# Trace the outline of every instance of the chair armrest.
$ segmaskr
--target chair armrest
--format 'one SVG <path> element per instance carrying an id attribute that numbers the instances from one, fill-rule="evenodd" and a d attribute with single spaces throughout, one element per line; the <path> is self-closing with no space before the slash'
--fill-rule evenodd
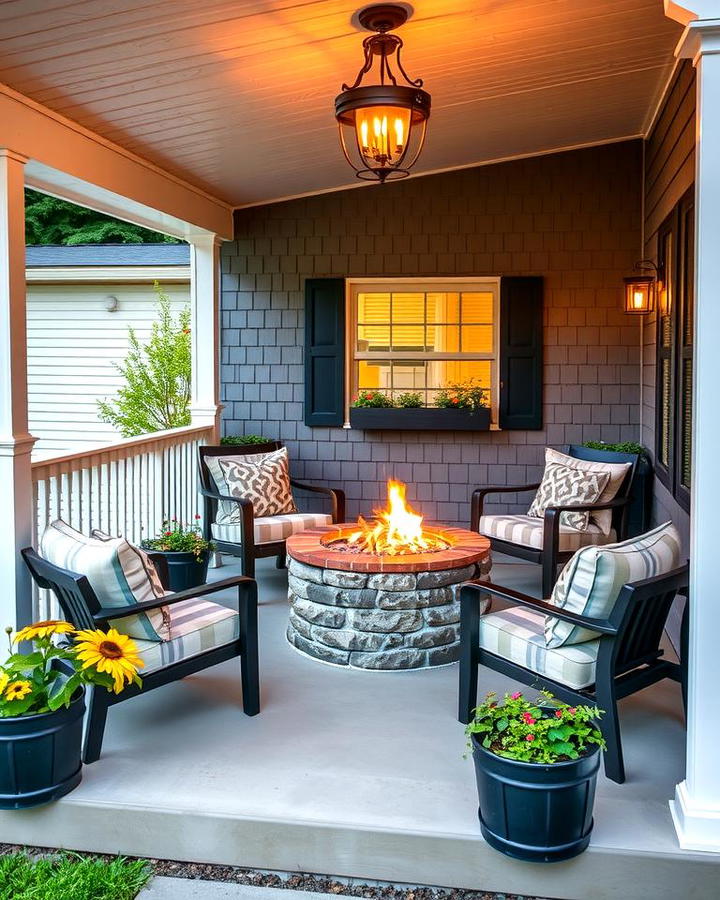
<path id="1" fill-rule="evenodd" d="M 483 514 L 484 501 L 486 496 L 493 493 L 516 493 L 525 492 L 539 489 L 540 482 L 531 484 L 503 486 L 491 486 L 474 489 L 471 496 L 471 521 L 470 528 L 474 531 L 478 531 L 480 518 Z"/>
<path id="2" fill-rule="evenodd" d="M 211 499 L 218 501 L 222 500 L 236 503 L 242 507 L 250 506 L 252 508 L 253 503 L 249 498 L 232 496 L 228 494 L 221 494 L 217 492 L 211 491 L 201 487 L 199 491 L 202 495 Z"/>
<path id="3" fill-rule="evenodd" d="M 308 484 L 291 478 L 290 481 L 291 486 L 303 490 L 310 492 L 323 494 L 330 497 L 331 503 L 332 523 L 337 524 L 343 522 L 345 517 L 345 494 L 343 490 L 331 488 L 324 486 Z"/>
<path id="4" fill-rule="evenodd" d="M 99 624 L 116 619 L 120 619 L 140 613 L 150 611 L 187 600 L 193 599 L 237 586 L 239 587 L 240 591 L 247 590 L 249 586 L 256 584 L 255 579 L 244 576 L 234 576 L 234 577 L 173 593 L 154 600 L 111 609 L 105 608 L 93 614 L 93 619 Z"/>
<path id="5" fill-rule="evenodd" d="M 591 503 L 576 505 L 577 504 L 565 505 L 554 505 L 550 507 L 546 507 L 544 512 L 553 511 L 563 512 L 564 511 L 591 511 L 620 508 L 626 505 L 630 502 L 630 496 L 618 498 L 602 503 Z"/>
<path id="6" fill-rule="evenodd" d="M 478 602 L 480 594 L 491 594 L 516 605 L 526 607 L 545 614 L 550 615 L 568 623 L 590 629 L 599 633 L 609 635 L 618 635 L 618 629 L 607 620 L 588 617 L 559 608 L 547 602 L 516 591 L 489 583 L 476 584 L 472 582 L 462 584 L 460 592 L 461 604 L 473 604 Z"/>

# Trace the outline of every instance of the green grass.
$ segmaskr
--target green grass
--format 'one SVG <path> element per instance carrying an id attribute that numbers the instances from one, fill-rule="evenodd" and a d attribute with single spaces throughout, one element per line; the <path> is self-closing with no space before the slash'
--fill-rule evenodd
<path id="1" fill-rule="evenodd" d="M 133 900 L 151 876 L 150 866 L 144 861 L 119 858 L 108 860 L 65 853 L 45 857 L 33 858 L 23 853 L 14 853 L 0 856 L 0 900 Z"/>

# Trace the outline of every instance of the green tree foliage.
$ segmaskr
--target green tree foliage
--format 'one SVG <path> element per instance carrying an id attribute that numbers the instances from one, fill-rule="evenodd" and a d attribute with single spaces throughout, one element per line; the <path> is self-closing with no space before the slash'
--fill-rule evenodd
<path id="1" fill-rule="evenodd" d="M 125 438 L 188 425 L 192 422 L 189 409 L 191 372 L 190 310 L 188 305 L 179 312 L 177 319 L 173 317 L 169 298 L 156 282 L 158 320 L 153 323 L 150 339 L 146 344 L 141 344 L 134 329 L 128 328 L 129 352 L 123 363 L 115 364 L 125 382 L 114 399 L 98 402 L 100 420 L 113 425 Z"/>
<path id="2" fill-rule="evenodd" d="M 30 245 L 68 245 L 117 243 L 178 243 L 175 238 L 128 223 L 48 195 L 27 189 L 25 195 L 26 243 Z"/>

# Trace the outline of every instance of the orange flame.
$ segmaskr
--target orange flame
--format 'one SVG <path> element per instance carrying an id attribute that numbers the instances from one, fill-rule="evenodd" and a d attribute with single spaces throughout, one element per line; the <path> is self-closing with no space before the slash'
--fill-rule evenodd
<path id="1" fill-rule="evenodd" d="M 416 513 L 406 502 L 406 484 L 399 482 L 388 480 L 388 505 L 386 509 L 373 510 L 378 520 L 374 523 L 368 523 L 361 515 L 358 519 L 359 530 L 350 534 L 346 539 L 348 546 L 355 546 L 362 551 L 379 555 L 396 555 L 429 552 L 445 549 L 448 545 L 441 539 L 423 531 L 422 526 L 423 516 Z"/>

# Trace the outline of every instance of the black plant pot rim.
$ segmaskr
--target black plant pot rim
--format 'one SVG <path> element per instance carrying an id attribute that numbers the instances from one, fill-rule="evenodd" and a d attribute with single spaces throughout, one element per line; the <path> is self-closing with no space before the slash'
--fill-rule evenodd
<path id="1" fill-rule="evenodd" d="M 51 718 L 70 711 L 74 705 L 83 699 L 85 692 L 85 685 L 80 685 L 72 696 L 69 706 L 62 706 L 55 710 L 50 710 L 40 713 L 25 714 L 17 716 L 6 716 L 0 717 L 0 727 L 5 723 L 36 721 L 46 718 Z"/>
<path id="2" fill-rule="evenodd" d="M 145 542 L 141 542 L 141 548 L 145 550 L 149 550 L 152 552 L 161 553 L 168 556 L 190 556 L 199 563 L 204 561 L 204 556 L 212 552 L 207 548 L 201 551 L 199 557 L 192 551 L 175 551 L 155 549 L 147 546 Z"/>
<path id="3" fill-rule="evenodd" d="M 475 753 L 479 751 L 496 760 L 509 763 L 522 768 L 534 769 L 551 767 L 560 769 L 577 765 L 582 761 L 590 759 L 596 754 L 600 752 L 600 746 L 596 744 L 591 745 L 593 749 L 576 759 L 557 761 L 553 763 L 533 762 L 518 760 L 511 757 L 502 756 L 484 747 L 476 734 L 471 734 L 471 739 Z"/>

